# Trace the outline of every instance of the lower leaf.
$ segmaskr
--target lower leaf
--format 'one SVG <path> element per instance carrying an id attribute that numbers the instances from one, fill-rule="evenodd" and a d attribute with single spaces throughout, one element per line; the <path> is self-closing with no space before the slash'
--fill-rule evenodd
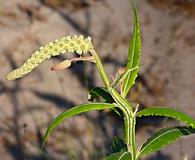
<path id="1" fill-rule="evenodd" d="M 47 139 L 49 135 L 53 130 L 54 128 L 64 121 L 64 119 L 68 118 L 81 113 L 89 111 L 96 110 L 108 109 L 108 108 L 112 109 L 116 106 L 114 104 L 106 103 L 86 103 L 88 104 L 83 104 L 75 107 L 63 112 L 59 115 L 52 121 L 47 129 L 47 130 L 44 136 L 43 141 L 41 148 L 43 148 Z"/>
<path id="2" fill-rule="evenodd" d="M 137 113 L 137 117 L 148 116 L 164 116 L 173 118 L 178 120 L 192 127 L 193 128 L 195 128 L 195 120 L 191 117 L 188 115 L 181 112 L 175 110 L 171 108 L 156 106 L 152 106 L 154 107 L 150 107 L 142 110 Z"/>
<path id="3" fill-rule="evenodd" d="M 172 143 L 179 138 L 183 136 L 186 136 L 195 133 L 195 129 L 193 129 L 190 127 L 169 127 L 171 128 L 161 129 L 161 130 L 157 132 L 143 144 L 137 156 L 138 158 L 142 157 L 142 156 L 156 151 L 159 150 L 167 145 Z"/>

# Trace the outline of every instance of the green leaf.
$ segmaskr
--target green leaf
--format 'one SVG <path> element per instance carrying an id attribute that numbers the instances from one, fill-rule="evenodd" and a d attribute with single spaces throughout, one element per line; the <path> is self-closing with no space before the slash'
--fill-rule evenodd
<path id="1" fill-rule="evenodd" d="M 104 160 L 131 160 L 131 156 L 130 152 L 126 151 L 120 151 L 122 152 L 115 153 L 103 159 Z"/>
<path id="2" fill-rule="evenodd" d="M 134 16 L 134 28 L 132 38 L 130 42 L 129 48 L 128 59 L 126 67 L 127 69 L 131 69 L 135 67 L 140 66 L 140 61 L 141 43 L 140 31 L 139 20 L 137 10 L 133 1 L 134 0 L 132 0 L 132 4 Z M 123 86 L 123 97 L 126 97 L 130 89 L 135 82 L 135 78 L 136 79 L 138 75 L 139 67 L 137 69 L 133 70 L 134 71 L 128 73 L 128 76 L 124 79 Z"/>
<path id="3" fill-rule="evenodd" d="M 108 103 L 86 103 L 88 104 L 83 104 L 75 107 L 63 112 L 59 115 L 52 121 L 47 129 L 47 130 L 44 136 L 42 146 L 41 148 L 43 148 L 47 139 L 49 135 L 53 130 L 53 129 L 65 120 L 65 119 L 81 113 L 89 111 L 96 110 L 108 109 L 108 108 L 112 109 L 116 106 L 115 105 Z"/>
<path id="4" fill-rule="evenodd" d="M 146 116 L 164 116 L 174 118 L 194 128 L 195 128 L 195 120 L 191 117 L 183 113 L 170 108 L 164 107 L 158 107 L 158 106 L 156 107 L 155 106 L 145 109 L 142 110 L 137 113 L 138 118 L 139 117 Z"/>
<path id="5" fill-rule="evenodd" d="M 142 157 L 144 155 L 149 154 L 158 150 L 159 150 L 167 145 L 172 143 L 179 138 L 183 136 L 186 136 L 195 133 L 195 129 L 193 129 L 189 127 L 169 127 L 171 128 L 161 129 L 161 130 L 157 132 L 143 144 L 140 150 L 137 155 L 138 158 Z"/>
<path id="6" fill-rule="evenodd" d="M 122 151 L 127 151 L 127 150 L 126 146 L 124 142 L 121 138 L 115 137 L 114 137 L 112 141 L 112 153 L 116 153 Z"/>
<path id="7" fill-rule="evenodd" d="M 88 100 L 93 102 L 96 101 L 96 100 L 101 98 L 106 103 L 113 103 L 114 101 L 112 97 L 107 89 L 103 87 L 95 87 L 91 89 L 90 88 L 88 95 Z"/>
<path id="8" fill-rule="evenodd" d="M 115 88 L 119 83 L 120 82 L 124 81 L 124 78 L 125 80 L 130 73 L 131 72 L 134 70 L 140 68 L 137 66 L 135 67 L 130 69 L 126 69 L 128 70 L 126 71 L 120 75 L 118 75 L 117 79 L 113 82 L 112 87 Z"/>

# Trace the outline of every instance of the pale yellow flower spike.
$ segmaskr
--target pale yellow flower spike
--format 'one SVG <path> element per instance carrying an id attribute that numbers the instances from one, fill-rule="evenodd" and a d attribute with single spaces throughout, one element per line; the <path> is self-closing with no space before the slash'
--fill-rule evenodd
<path id="1" fill-rule="evenodd" d="M 22 77 L 33 70 L 34 69 L 42 62 L 47 59 L 48 59 L 52 56 L 57 56 L 61 54 L 67 53 L 67 52 L 71 53 L 75 52 L 80 55 L 84 54 L 88 52 L 92 49 L 93 49 L 93 45 L 90 37 L 85 38 L 81 35 L 82 36 L 77 36 L 75 35 L 71 37 L 70 36 L 64 37 L 58 40 L 56 40 L 53 42 L 51 42 L 43 46 L 37 51 L 29 58 L 27 60 L 24 64 L 17 69 L 14 70 L 6 75 L 6 79 L 9 80 L 14 80 L 18 78 Z"/>

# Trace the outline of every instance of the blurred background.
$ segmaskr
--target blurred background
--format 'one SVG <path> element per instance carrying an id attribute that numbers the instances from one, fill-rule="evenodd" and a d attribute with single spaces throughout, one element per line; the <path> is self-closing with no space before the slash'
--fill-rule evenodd
<path id="1" fill-rule="evenodd" d="M 52 160 L 99 160 L 110 152 L 110 147 L 113 137 L 118 136 L 124 139 L 123 119 L 110 111 L 94 111 L 68 119 L 52 133 L 43 152 L 39 148 L 43 134 L 51 121 L 61 112 L 73 106 L 86 102 L 88 89 L 97 86 L 102 86 L 102 82 L 93 64 L 87 63 L 77 63 L 67 70 L 59 72 L 50 72 L 51 66 L 65 59 L 64 55 L 44 62 L 32 73 L 17 81 L 7 82 L 4 78 L 5 74 L 20 65 L 37 49 L 43 44 L 64 36 L 76 34 L 82 34 L 86 36 L 91 36 L 108 74 L 114 75 L 119 67 L 123 67 L 127 59 L 128 45 L 133 26 L 133 18 L 129 0 L 0 0 L 0 68 L 0 159 L 9 160 L 41 160 L 45 159 Z M 195 0 L 136 0 L 139 11 L 142 34 L 142 43 L 141 69 L 137 82 L 128 98 L 142 107 L 146 107 L 154 105 L 166 105 L 184 112 L 195 118 Z M 160 151 L 144 159 L 147 160 L 183 160 L 186 155 L 189 160 L 195 160 L 195 135 L 182 139 Z M 160 117 L 139 119 L 137 123 L 137 139 L 139 145 L 157 130 L 161 127 L 180 124 L 174 120 Z"/>

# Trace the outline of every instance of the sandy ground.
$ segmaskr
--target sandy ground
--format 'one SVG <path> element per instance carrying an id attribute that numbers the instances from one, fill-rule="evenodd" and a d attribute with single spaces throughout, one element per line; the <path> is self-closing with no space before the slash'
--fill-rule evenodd
<path id="1" fill-rule="evenodd" d="M 100 159 L 100 157 L 108 153 L 110 142 L 113 136 L 123 136 L 122 121 L 111 113 L 94 111 L 68 120 L 63 124 L 50 136 L 44 154 L 39 149 L 41 140 L 46 128 L 51 120 L 64 110 L 81 103 L 87 102 L 87 94 L 88 88 L 95 86 L 101 86 L 102 82 L 93 64 L 76 64 L 68 70 L 61 72 L 50 72 L 51 65 L 58 63 L 67 56 L 62 56 L 45 62 L 33 72 L 23 78 L 13 82 L 9 82 L 5 81 L 4 77 L 6 73 L 20 65 L 41 45 L 67 35 L 79 34 L 90 35 L 103 62 L 108 74 L 114 75 L 118 67 L 124 66 L 127 56 L 127 50 L 133 24 L 133 20 L 131 12 L 130 4 L 128 0 L 72 0 L 68 1 L 36 0 L 0 0 L 0 52 L 1 56 L 0 61 L 1 66 L 0 73 L 0 159 L 9 160 L 17 160 L 30 159 L 35 160 L 47 158 L 54 160 L 68 159 L 72 160 L 77 159 L 85 160 L 92 159 Z M 195 6 L 193 1 L 186 2 L 173 0 L 153 1 L 155 0 L 138 0 L 137 5 L 139 10 L 142 33 L 142 43 L 141 71 L 136 86 L 141 86 L 139 93 L 135 88 L 129 99 L 140 104 L 145 107 L 153 105 L 164 105 L 179 109 L 195 118 L 195 44 Z M 194 149 L 195 147 L 195 136 L 191 136 L 180 140 L 146 159 L 151 160 L 182 160 L 186 154 L 190 160 L 195 159 Z M 161 119 L 154 121 L 155 119 L 138 121 L 137 136 L 139 143 L 143 141 L 156 130 L 160 127 L 180 123 L 173 121 Z M 135 93 L 139 94 L 135 97 Z"/>

